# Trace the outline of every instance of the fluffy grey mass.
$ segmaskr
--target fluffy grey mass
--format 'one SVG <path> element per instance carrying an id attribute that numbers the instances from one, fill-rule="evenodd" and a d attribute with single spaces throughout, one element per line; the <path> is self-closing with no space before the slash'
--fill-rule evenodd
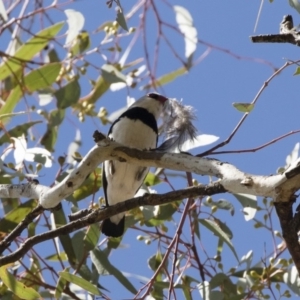
<path id="1" fill-rule="evenodd" d="M 175 152 L 179 151 L 184 142 L 188 140 L 193 140 L 197 135 L 197 130 L 192 122 L 196 119 L 195 111 L 194 111 L 193 107 L 183 105 L 182 102 L 175 99 L 169 99 L 168 104 L 164 111 L 163 122 L 163 132 L 165 135 L 165 141 L 159 148 L 159 150 L 171 152 Z"/>

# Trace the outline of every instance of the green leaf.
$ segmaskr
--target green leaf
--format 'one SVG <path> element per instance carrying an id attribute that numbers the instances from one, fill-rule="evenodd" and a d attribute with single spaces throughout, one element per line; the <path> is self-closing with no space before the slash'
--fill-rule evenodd
<path id="1" fill-rule="evenodd" d="M 51 63 L 53 64 L 48 64 L 41 67 L 28 73 L 24 78 L 24 83 L 26 87 L 29 92 L 33 92 L 39 89 L 43 89 L 51 85 L 54 83 L 60 71 L 61 67 L 61 63 Z M 11 113 L 14 109 L 23 95 L 22 88 L 18 85 L 13 88 L 5 102 L 5 104 L 1 107 L 0 112 L 0 116 L 5 115 Z M 3 123 L 7 123 L 6 119 Z"/>
<path id="2" fill-rule="evenodd" d="M 203 202 L 204 205 L 208 207 L 212 207 L 216 206 L 218 209 L 229 210 L 232 216 L 233 215 L 234 215 L 235 210 L 233 205 L 228 201 L 223 199 L 219 199 L 218 201 L 214 201 L 211 197 L 208 197 L 205 202 Z"/>
<path id="3" fill-rule="evenodd" d="M 81 230 L 79 231 L 78 231 L 73 235 L 71 239 L 72 241 L 73 248 L 76 255 L 77 261 L 83 261 L 84 263 L 84 259 L 85 257 L 87 252 L 85 251 L 84 246 L 83 240 L 85 235 L 84 236 L 84 232 Z"/>
<path id="4" fill-rule="evenodd" d="M 78 34 L 74 43 L 70 51 L 75 57 L 75 55 L 83 53 L 85 51 L 90 48 L 90 38 L 88 32 L 84 31 L 82 31 L 82 32 Z"/>
<path id="5" fill-rule="evenodd" d="M 28 226 L 27 228 L 28 232 L 28 237 L 32 237 L 36 235 L 36 231 L 37 223 L 35 222 L 31 222 Z"/>
<path id="6" fill-rule="evenodd" d="M 142 211 L 143 213 L 145 225 L 150 227 L 154 226 L 158 226 L 162 224 L 166 221 L 171 220 L 174 213 L 177 212 L 180 205 L 182 201 L 181 200 L 179 201 L 175 201 L 171 203 L 161 205 L 157 206 L 144 206 Z"/>
<path id="7" fill-rule="evenodd" d="M 94 224 L 90 225 L 85 236 L 83 241 L 86 249 L 88 251 L 93 250 L 96 246 L 98 242 L 100 234 L 99 226 L 98 222 L 97 224 Z"/>
<path id="8" fill-rule="evenodd" d="M 0 232 L 4 232 L 8 233 L 12 231 L 24 218 L 27 214 L 31 212 L 37 205 L 37 201 L 33 199 L 31 199 L 21 204 L 17 207 L 5 215 L 5 217 L 0 220 Z"/>
<path id="9" fill-rule="evenodd" d="M 17 280 L 15 276 L 10 273 L 6 270 L 7 266 L 4 266 L 0 267 L 0 277 L 5 285 L 11 290 L 14 294 L 22 299 L 30 300 L 41 299 L 41 297 L 38 292 L 33 289 L 33 288 L 25 286 L 25 285 Z"/>
<path id="10" fill-rule="evenodd" d="M 48 53 L 49 62 L 51 63 L 60 62 L 60 60 L 58 54 L 56 50 L 52 48 Z"/>
<path id="11" fill-rule="evenodd" d="M 40 90 L 37 91 L 38 101 L 40 106 L 45 106 L 52 102 L 53 98 L 53 91 L 52 87 L 50 87 Z"/>
<path id="12" fill-rule="evenodd" d="M 182 202 L 182 200 L 178 201 L 175 201 L 171 203 L 160 205 L 159 208 L 158 212 L 156 216 L 156 219 L 159 220 L 171 220 L 172 217 L 175 212 L 177 212 L 179 207 Z"/>
<path id="13" fill-rule="evenodd" d="M 109 89 L 110 85 L 110 83 L 106 82 L 103 77 L 104 76 L 100 76 L 95 83 L 92 90 L 87 96 L 83 97 L 80 101 L 86 101 L 89 103 L 94 103 Z"/>
<path id="14" fill-rule="evenodd" d="M 300 67 L 297 67 L 295 73 L 292 75 L 299 75 L 300 73 Z"/>
<path id="15" fill-rule="evenodd" d="M 94 295 L 101 295 L 100 291 L 91 283 L 84 279 L 75 275 L 71 274 L 67 272 L 61 271 L 63 272 L 59 272 L 60 277 L 61 277 L 70 282 L 79 286 L 90 293 Z"/>
<path id="16" fill-rule="evenodd" d="M 286 157 L 286 162 L 284 170 L 285 169 L 286 169 L 293 163 L 297 160 L 299 156 L 299 152 L 300 144 L 299 142 L 297 142 L 294 147 L 290 154 Z"/>
<path id="17" fill-rule="evenodd" d="M 155 285 L 158 287 L 162 288 L 163 289 L 169 289 L 170 285 L 170 282 L 168 281 L 160 281 L 156 280 L 154 284 Z M 181 284 L 177 284 L 172 288 L 177 288 L 181 289 L 182 287 L 182 285 Z"/>
<path id="18" fill-rule="evenodd" d="M 58 129 L 57 127 L 53 127 L 48 125 L 47 128 L 47 129 L 41 140 L 41 145 L 43 145 L 48 151 L 52 152 L 56 151 L 55 150 L 54 146 L 57 140 Z"/>
<path id="19" fill-rule="evenodd" d="M 158 176 L 153 173 L 149 172 L 146 177 L 144 181 L 144 183 L 148 186 L 153 186 L 158 184 L 162 182 L 161 181 L 159 177 L 160 176 Z"/>
<path id="20" fill-rule="evenodd" d="M 227 244 L 233 253 L 237 260 L 238 260 L 238 257 L 233 245 L 230 240 L 226 233 L 214 222 L 208 219 L 199 219 L 199 222 L 221 239 L 221 240 Z"/>
<path id="21" fill-rule="evenodd" d="M 217 201 L 216 204 L 219 209 L 228 210 L 230 211 L 231 215 L 234 215 L 235 210 L 233 205 L 229 201 L 222 199 L 221 199 Z"/>
<path id="22" fill-rule="evenodd" d="M 249 269 L 250 269 L 253 258 L 253 252 L 251 249 L 245 256 L 244 254 L 240 260 L 239 265 L 242 265 L 244 263 L 246 264 L 246 268 Z"/>
<path id="23" fill-rule="evenodd" d="M 98 274 L 101 275 L 109 275 L 109 273 L 102 264 L 93 253 L 92 251 L 90 252 L 92 264 L 94 269 L 96 269 Z M 103 251 L 101 254 L 102 255 L 106 255 Z"/>
<path id="24" fill-rule="evenodd" d="M 37 90 L 44 89 L 52 85 L 55 81 L 61 69 L 61 63 L 52 63 L 45 65 L 32 71 L 25 76 L 24 81 L 26 87 L 29 92 L 33 92 Z"/>
<path id="25" fill-rule="evenodd" d="M 187 275 L 183 275 L 185 276 L 182 276 L 182 282 L 183 287 L 182 287 L 184 295 L 186 300 L 192 300 L 191 290 L 192 292 L 191 283 L 196 280 L 193 279 L 193 278 Z"/>
<path id="26" fill-rule="evenodd" d="M 155 215 L 158 208 L 158 206 L 150 206 L 146 205 L 141 207 L 140 208 L 140 209 L 143 214 L 143 219 L 145 222 L 153 218 Z"/>
<path id="27" fill-rule="evenodd" d="M 57 281 L 55 292 L 55 297 L 56 299 L 60 299 L 61 298 L 61 294 L 63 293 L 67 280 L 60 276 Z M 70 268 L 68 267 L 63 270 L 67 272 L 68 272 Z"/>
<path id="28" fill-rule="evenodd" d="M 165 264 L 163 268 L 161 269 L 155 278 L 155 283 L 153 292 L 150 294 L 156 299 L 163 299 L 163 290 L 164 286 L 162 284 L 164 270 L 167 270 L 168 264 L 167 260 L 165 260 Z M 154 255 L 148 259 L 148 264 L 151 270 L 155 272 L 156 272 L 163 259 L 163 256 L 159 250 L 158 250 L 155 255 Z"/>
<path id="29" fill-rule="evenodd" d="M 254 106 L 254 104 L 250 103 L 233 103 L 233 106 L 239 111 L 245 113 L 249 113 L 253 110 Z"/>
<path id="30" fill-rule="evenodd" d="M 154 83 L 146 85 L 142 87 L 143 90 L 151 88 L 153 85 L 158 86 L 162 86 L 167 84 L 173 81 L 178 77 L 183 75 L 187 73 L 187 69 L 184 67 L 183 67 L 176 70 L 162 76 L 157 79 Z"/>
<path id="31" fill-rule="evenodd" d="M 69 263 L 73 266 L 77 263 L 77 261 L 75 253 L 72 242 L 72 240 L 68 234 L 64 234 L 66 235 L 59 235 L 59 238 L 65 252 L 68 258 Z M 54 218 L 55 222 L 57 228 L 62 226 L 66 224 L 67 223 L 63 209 L 59 209 L 61 210 L 54 210 L 53 213 Z"/>
<path id="32" fill-rule="evenodd" d="M 58 261 L 62 260 L 63 261 L 67 261 L 68 259 L 68 258 L 65 252 L 60 252 L 59 255 L 57 254 L 50 255 L 46 257 L 47 260 L 54 261 Z"/>
<path id="33" fill-rule="evenodd" d="M 170 282 L 162 282 L 162 281 L 157 279 L 157 276 L 153 285 L 153 290 L 152 288 L 150 300 L 164 300 L 164 296 L 163 289 L 166 288 L 168 287 L 166 286 L 170 286 Z"/>
<path id="34" fill-rule="evenodd" d="M 55 295 L 53 296 L 53 292 L 52 291 L 43 289 L 43 290 L 40 291 L 41 299 L 53 299 L 54 296 L 54 300 L 55 299 L 61 299 L 59 298 L 60 297 L 56 298 Z"/>
<path id="35" fill-rule="evenodd" d="M 201 299 L 206 300 L 211 300 L 210 295 L 210 285 L 208 281 L 203 281 L 205 282 L 201 282 L 197 285 L 197 289 L 198 289 L 201 296 Z"/>
<path id="36" fill-rule="evenodd" d="M 198 216 L 195 210 L 192 210 L 191 214 L 192 218 L 192 227 L 195 233 L 199 240 L 201 240 L 200 235 L 200 231 L 199 227 Z"/>
<path id="37" fill-rule="evenodd" d="M 101 69 L 103 78 L 106 82 L 111 84 L 114 83 L 122 82 L 126 83 L 126 76 L 119 71 L 115 66 L 108 64 L 104 64 Z"/>
<path id="38" fill-rule="evenodd" d="M 68 29 L 67 31 L 65 45 L 68 46 L 73 43 L 80 32 L 83 29 L 85 21 L 84 15 L 80 12 L 73 9 L 67 9 L 64 11 L 67 17 Z"/>
<path id="39" fill-rule="evenodd" d="M 72 202 L 74 201 L 77 202 L 83 199 L 85 199 L 89 196 L 95 194 L 102 186 L 102 180 L 101 176 L 98 175 L 101 174 L 101 169 L 97 168 L 94 172 L 89 175 L 89 176 L 77 190 L 75 190 L 73 194 L 66 199 Z M 96 176 L 94 175 L 97 174 Z"/>
<path id="40" fill-rule="evenodd" d="M 158 281 L 157 276 L 153 284 L 153 288 L 151 291 L 151 295 L 149 299 L 150 300 L 163 300 L 165 299 L 163 290 L 165 289 L 169 289 L 171 284 L 168 280 L 164 280 L 163 282 L 163 279 L 159 280 Z M 183 285 L 181 284 L 176 283 L 172 288 L 179 289 L 183 289 Z M 180 297 L 177 298 L 181 299 Z M 148 296 L 147 299 L 148 300 Z"/>
<path id="41" fill-rule="evenodd" d="M 245 278 L 245 274 L 250 274 L 251 271 L 253 271 L 259 275 L 260 276 L 264 276 L 262 275 L 266 272 L 266 268 L 258 267 L 253 267 L 255 268 L 247 269 L 243 269 L 231 274 L 231 276 L 233 276 L 239 278 Z M 272 272 L 274 275 L 270 278 L 271 282 L 282 282 L 283 280 L 284 273 L 282 269 L 283 268 L 278 268 L 272 267 Z"/>
<path id="42" fill-rule="evenodd" d="M 243 211 L 245 218 L 246 221 L 253 219 L 257 210 L 257 197 L 253 195 L 245 194 L 239 193 L 241 194 L 233 194 L 243 207 Z"/>
<path id="43" fill-rule="evenodd" d="M 41 140 L 41 144 L 50 152 L 54 152 L 54 147 L 57 140 L 58 128 L 58 127 L 62 122 L 64 118 L 65 114 L 65 110 L 60 109 L 51 111 L 48 122 L 47 129 Z"/>
<path id="44" fill-rule="evenodd" d="M 36 124 L 42 123 L 42 121 L 33 121 L 35 122 L 30 122 L 20 125 L 17 126 L 7 132 L 1 136 L 0 141 L 0 145 L 1 145 L 5 143 L 9 143 L 10 141 L 10 137 L 18 137 L 24 134 L 27 136 L 27 133 L 28 129 Z"/>
<path id="45" fill-rule="evenodd" d="M 19 198 L 0 198 L 1 203 L 2 207 L 2 210 L 4 213 L 5 214 L 9 213 L 12 209 L 16 208 L 20 205 L 20 201 Z M 0 178 L 1 182 L 1 184 L 11 184 L 12 182 L 12 180 L 11 179 L 7 177 L 3 177 L 2 173 Z M 1 232 L 1 228 L 0 230 Z"/>
<path id="46" fill-rule="evenodd" d="M 223 250 L 224 241 L 219 238 L 218 240 L 217 249 L 216 247 L 217 251 L 217 255 L 220 256 Z"/>
<path id="47" fill-rule="evenodd" d="M 99 273 L 103 271 L 102 267 L 103 268 L 110 274 L 114 276 L 127 290 L 134 294 L 138 293 L 137 292 L 135 288 L 127 278 L 115 267 L 110 263 L 106 254 L 102 251 L 96 248 L 91 252 L 91 259 L 97 269 Z"/>
<path id="48" fill-rule="evenodd" d="M 210 281 L 210 288 L 213 289 L 217 288 L 218 287 L 222 287 L 226 289 L 229 293 L 227 294 L 234 293 L 235 293 L 236 289 L 236 286 L 235 286 L 227 275 L 223 273 L 217 273 Z"/>
<path id="49" fill-rule="evenodd" d="M 216 218 L 215 219 L 215 220 L 222 230 L 228 237 L 230 239 L 234 238 L 233 237 L 233 234 L 230 228 L 223 222 L 220 219 Z"/>
<path id="50" fill-rule="evenodd" d="M 54 38 L 64 25 L 64 22 L 60 22 L 44 29 L 37 33 L 18 49 L 14 55 L 14 56 L 10 57 L 3 62 L 0 66 L 0 80 L 4 80 L 5 78 L 23 68 L 24 61 L 32 59 L 38 52 L 45 48 L 49 41 Z"/>
<path id="51" fill-rule="evenodd" d="M 138 223 L 140 218 L 137 217 L 132 214 L 131 215 L 127 215 L 125 219 L 125 229 L 129 228 L 133 226 Z M 135 211 L 133 210 L 132 210 L 133 212 Z"/>
<path id="52" fill-rule="evenodd" d="M 12 117 L 22 115 L 27 114 L 29 113 L 25 111 L 21 111 L 19 112 L 11 113 L 0 115 L 0 120 L 7 118 L 11 118 Z"/>
<path id="53" fill-rule="evenodd" d="M 11 91 L 8 97 L 5 102 L 5 104 L 1 107 L 0 111 L 0 115 L 4 115 L 12 113 L 12 112 L 23 95 L 23 93 L 19 85 L 18 85 Z M 1 122 L 5 124 L 10 119 L 5 119 Z"/>
<path id="54" fill-rule="evenodd" d="M 299 4 L 298 0 L 289 0 L 289 3 L 291 7 L 295 9 L 299 14 L 300 12 L 300 2 Z"/>
<path id="55" fill-rule="evenodd" d="M 128 31 L 128 27 L 126 21 L 122 10 L 120 8 L 117 13 L 117 17 L 116 20 L 121 27 L 126 31 Z"/>
<path id="56" fill-rule="evenodd" d="M 117 238 L 110 237 L 107 243 L 107 249 L 117 249 L 120 245 L 122 240 L 122 236 L 120 237 L 115 237 Z M 127 216 L 125 219 L 125 232 L 129 226 L 127 224 Z"/>
<path id="57" fill-rule="evenodd" d="M 148 266 L 149 266 L 151 270 L 155 272 L 161 263 L 163 258 L 163 256 L 159 250 L 157 253 L 152 256 L 148 259 Z M 165 264 L 163 269 L 165 268 L 166 270 L 168 266 L 167 262 L 168 262 L 166 259 Z"/>
<path id="58" fill-rule="evenodd" d="M 181 6 L 175 5 L 173 8 L 175 12 L 176 21 L 178 25 L 179 29 L 184 36 L 185 46 L 185 56 L 187 59 L 191 58 L 196 49 L 198 41 L 197 34 L 197 30 L 194 26 L 192 17 L 189 11 L 185 8 Z"/>
<path id="59" fill-rule="evenodd" d="M 92 273 L 90 269 L 88 268 L 86 264 L 83 264 L 81 265 L 79 270 L 77 270 L 77 272 L 81 277 L 90 282 L 91 282 L 92 278 Z M 97 282 L 92 282 L 93 284 L 97 284 Z"/>
<path id="60" fill-rule="evenodd" d="M 27 286 L 29 286 L 37 291 L 40 287 L 39 283 L 38 283 L 37 279 L 42 280 L 43 280 L 40 270 L 41 270 L 41 267 L 39 259 L 34 255 L 32 255 L 30 261 L 30 269 L 27 271 L 25 271 L 25 275 L 23 274 L 20 281 Z"/>
<path id="61" fill-rule="evenodd" d="M 209 300 L 224 300 L 224 294 L 228 295 L 224 292 L 218 291 L 210 291 L 210 293 Z M 240 297 L 240 295 L 238 295 L 238 296 L 240 300 L 244 299 L 244 297 Z M 231 296 L 230 295 L 230 300 L 237 300 L 235 299 Z"/>
<path id="62" fill-rule="evenodd" d="M 54 94 L 57 100 L 57 107 L 61 109 L 64 109 L 78 102 L 80 95 L 81 89 L 77 79 L 74 79 L 71 81 L 63 87 L 55 92 Z"/>
<path id="63" fill-rule="evenodd" d="M 111 27 L 113 26 L 113 22 L 111 21 L 107 21 L 103 23 L 98 27 L 97 28 L 95 31 L 96 32 L 105 31 L 103 30 L 107 27 Z"/>
<path id="64" fill-rule="evenodd" d="M 59 109 L 51 111 L 49 119 L 49 125 L 52 126 L 58 126 L 63 122 L 65 115 L 65 110 Z"/>
<path id="65" fill-rule="evenodd" d="M 201 147 L 212 144 L 212 143 L 216 142 L 219 138 L 218 136 L 207 134 L 199 134 L 191 140 L 191 139 L 186 140 L 181 146 L 181 152 L 190 152 L 190 150 L 196 148 Z"/>

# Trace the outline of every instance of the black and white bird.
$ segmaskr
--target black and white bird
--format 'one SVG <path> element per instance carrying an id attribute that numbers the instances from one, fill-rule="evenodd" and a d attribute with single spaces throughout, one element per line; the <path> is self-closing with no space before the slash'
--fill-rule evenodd
<path id="1" fill-rule="evenodd" d="M 138 100 L 125 111 L 112 125 L 108 134 L 109 138 L 119 143 L 132 148 L 141 149 L 154 149 L 157 147 L 158 133 L 157 120 L 161 114 L 168 98 L 156 93 L 150 93 Z M 142 167 L 125 162 L 113 161 L 105 161 L 103 167 L 102 179 L 105 198 L 106 206 L 110 206 L 134 197 L 142 184 L 150 168 Z M 120 213 L 103 221 L 101 227 L 102 232 L 107 236 L 116 237 L 123 235 L 124 231 L 125 213 Z"/>

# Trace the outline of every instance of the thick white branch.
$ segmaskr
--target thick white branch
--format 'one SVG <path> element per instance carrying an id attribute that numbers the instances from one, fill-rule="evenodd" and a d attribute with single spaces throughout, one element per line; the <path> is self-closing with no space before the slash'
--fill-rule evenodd
<path id="1" fill-rule="evenodd" d="M 298 162 L 295 162 L 284 174 L 265 176 L 252 175 L 241 171 L 231 164 L 222 162 L 214 159 L 196 157 L 186 154 L 174 154 L 151 151 L 142 151 L 125 147 L 108 139 L 104 139 L 94 146 L 79 164 L 62 182 L 51 188 L 39 185 L 30 184 L 26 185 L 0 185 L 0 197 L 28 197 L 39 198 L 41 205 L 45 208 L 53 208 L 80 186 L 89 174 L 101 163 L 106 160 L 117 160 L 124 161 L 146 167 L 150 166 L 195 173 L 202 175 L 210 175 L 218 178 L 219 182 L 228 192 L 235 193 L 245 193 L 259 196 L 270 197 L 276 201 L 282 190 L 282 186 L 289 180 L 286 173 L 298 168 Z M 296 181 L 293 182 L 299 182 L 297 187 L 297 183 L 293 183 L 293 192 L 300 188 L 300 180 Z"/>
<path id="2" fill-rule="evenodd" d="M 41 195 L 42 195 L 46 193 L 51 189 L 49 187 L 37 184 L 33 182 L 29 182 L 31 183 L 23 184 L 0 184 L 0 197 L 3 198 L 13 198 L 24 197 L 29 198 L 40 199 Z"/>

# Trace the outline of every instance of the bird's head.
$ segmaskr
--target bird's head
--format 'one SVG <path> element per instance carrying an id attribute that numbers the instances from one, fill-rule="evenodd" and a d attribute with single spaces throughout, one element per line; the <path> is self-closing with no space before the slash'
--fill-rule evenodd
<path id="1" fill-rule="evenodd" d="M 160 116 L 163 110 L 165 104 L 168 99 L 168 98 L 157 93 L 149 93 L 138 100 L 131 106 L 134 107 L 141 107 L 146 109 L 151 113 L 153 114 L 156 119 L 158 119 Z"/>

